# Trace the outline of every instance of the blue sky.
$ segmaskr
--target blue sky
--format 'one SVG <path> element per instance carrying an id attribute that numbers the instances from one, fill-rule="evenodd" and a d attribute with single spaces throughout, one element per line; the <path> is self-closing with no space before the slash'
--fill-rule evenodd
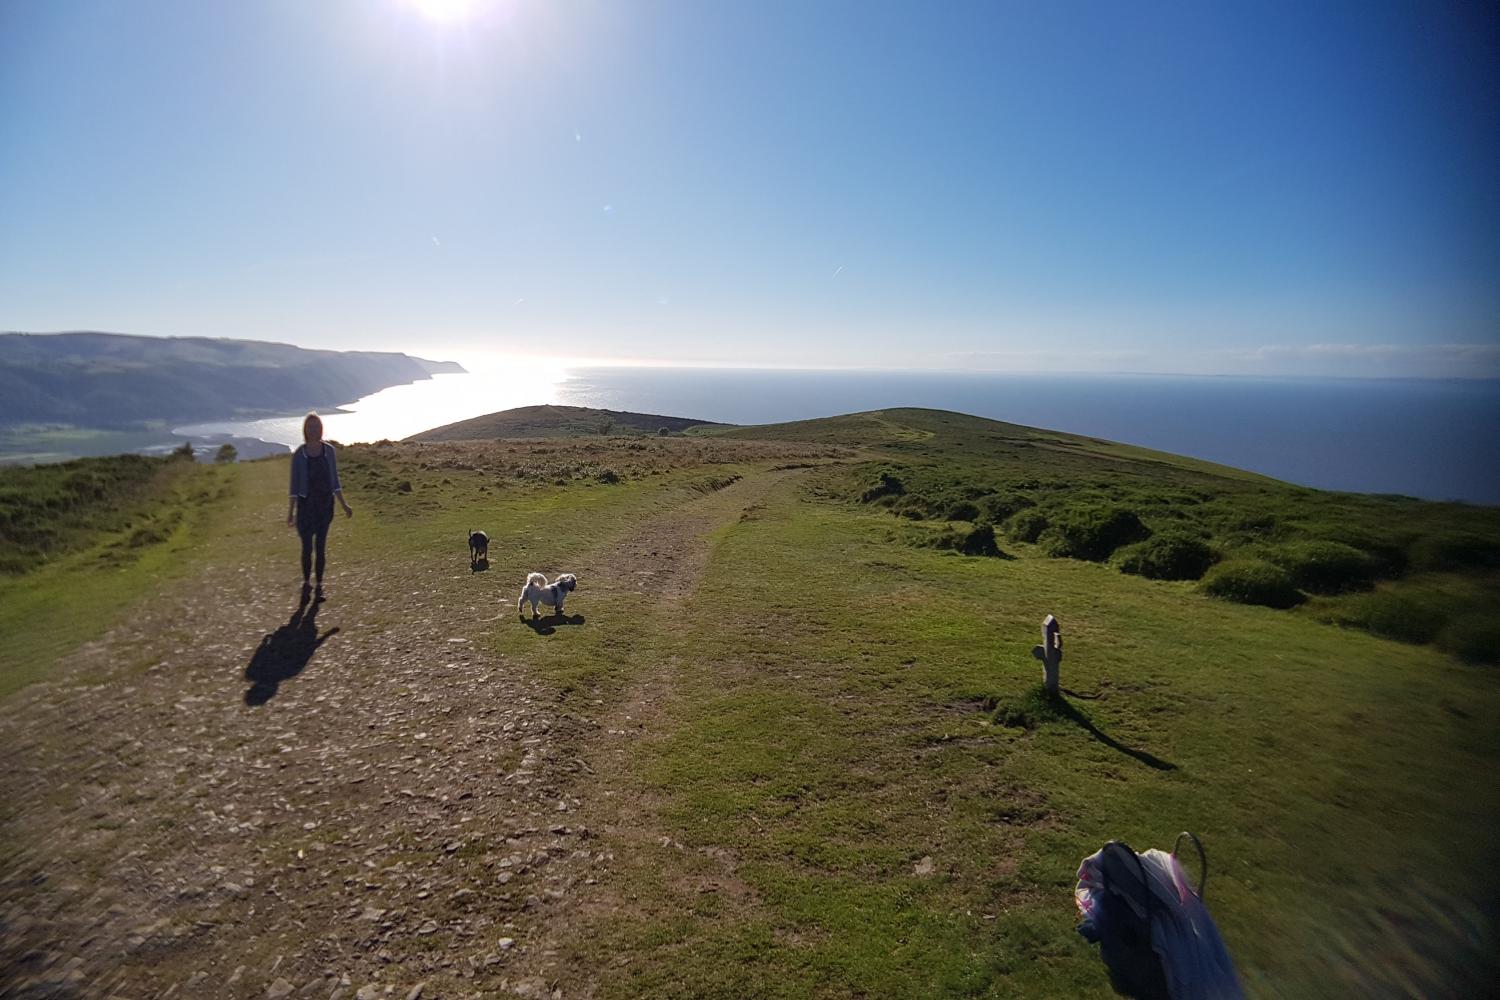
<path id="1" fill-rule="evenodd" d="M 564 0 L 278 0 L 240 3 L 0 0 L 0 329 L 230 336 L 438 355 L 479 349 L 541 355 L 749 365 L 1384 375 L 1500 375 L 1500 17 L 1492 3 L 1106 3 L 568 2 Z"/>

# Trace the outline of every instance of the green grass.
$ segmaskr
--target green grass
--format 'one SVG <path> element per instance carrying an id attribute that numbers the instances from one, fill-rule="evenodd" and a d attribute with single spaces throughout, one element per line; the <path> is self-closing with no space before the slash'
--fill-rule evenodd
<path id="1" fill-rule="evenodd" d="M 1006 541 L 1037 545 L 1051 557 L 1113 562 L 1122 571 L 1160 579 L 1205 579 L 1206 587 L 1229 598 L 1291 609 L 1310 596 L 1365 592 L 1380 581 L 1402 581 L 1410 573 L 1450 573 L 1482 583 L 1500 579 L 1500 510 L 1463 504 L 1312 490 L 1205 463 L 1127 446 L 929 410 L 896 409 L 829 419 L 714 432 L 720 436 L 859 443 L 871 459 L 851 472 L 839 493 L 908 520 L 967 521 L 995 526 Z M 1448 647 L 1485 662 L 1500 661 L 1480 622 L 1464 622 Z M 1476 615 L 1500 618 L 1500 600 L 1491 595 L 1478 602 Z M 1340 620 L 1357 628 L 1371 616 L 1350 613 Z M 1281 568 L 1285 582 L 1266 563 Z"/>
<path id="2" fill-rule="evenodd" d="M 667 436 L 681 433 L 695 427 L 707 428 L 723 426 L 696 419 L 574 406 L 538 405 L 517 408 L 470 419 L 422 432 L 408 440 L 424 442 L 456 441 L 482 439 L 554 438 L 569 436 L 652 435 Z"/>
<path id="3" fill-rule="evenodd" d="M 858 449 L 867 461 L 791 477 L 717 531 L 699 589 L 678 609 L 623 592 L 578 601 L 589 623 L 545 641 L 527 628 L 496 628 L 492 641 L 507 663 L 554 690 L 561 712 L 595 721 L 648 684 L 655 716 L 615 774 L 641 841 L 599 840 L 615 853 L 610 886 L 624 905 L 597 913 L 564 943 L 566 967 L 599 972 L 598 997 L 1110 996 L 1098 954 L 1075 934 L 1071 892 L 1078 861 L 1112 838 L 1167 848 L 1181 828 L 1203 837 L 1213 869 L 1207 900 L 1253 996 L 1480 995 L 1489 986 L 1487 850 L 1500 809 L 1497 674 L 1459 658 L 1492 648 L 1496 585 L 1472 540 L 1492 537 L 1494 511 L 1314 492 L 1121 446 L 928 412 L 888 411 L 837 420 L 641 441 L 346 448 L 339 457 L 356 518 L 339 523 L 338 557 L 393 564 L 464 556 L 468 529 L 490 531 L 492 565 L 560 570 L 579 565 L 638 529 L 642 518 L 789 460 L 720 447 L 761 437 Z M 908 543 L 915 537 L 954 537 L 1030 510 L 1064 513 L 1074 504 L 1131 510 L 1154 536 L 1204 538 L 1236 558 L 1321 538 L 1381 560 L 1374 590 L 1314 596 L 1293 613 L 1212 599 L 1192 581 L 1150 580 L 1103 563 L 1055 557 L 1002 531 L 1006 560 Z M 45 619 L 91 579 L 87 565 L 67 562 L 35 572 L 1 604 L 5 634 L 33 651 L 21 679 L 37 676 L 66 617 Z M 229 497 L 192 506 L 172 538 L 198 538 L 276 504 L 285 463 L 258 463 L 194 472 L 239 485 Z M 183 554 L 218 559 L 213 545 L 174 549 L 171 539 L 138 550 L 139 577 L 101 577 L 107 619 Z M 1040 665 L 1028 655 L 1046 613 L 1060 617 L 1066 642 L 1060 702 L 1039 694 Z M 491 583 L 457 568 L 440 598 Z M 978 524 L 939 519 L 966 502 L 978 510 Z"/>
<path id="4" fill-rule="evenodd" d="M 1178 585 L 1145 583 L 1094 565 L 1031 556 L 1007 563 L 890 546 L 879 517 L 787 498 L 727 533 L 676 649 L 671 731 L 646 759 L 646 781 L 685 852 L 666 850 L 642 860 L 633 881 L 646 917 L 620 923 L 603 949 L 647 950 L 640 976 L 605 995 L 834 996 L 1076 995 L 1103 991 L 1099 962 L 1072 932 L 1071 883 L 1078 860 L 1111 838 L 1166 847 L 1183 827 L 1204 837 L 1216 870 L 1209 899 L 1249 986 L 1261 993 L 1324 997 L 1461 981 L 1478 945 L 1440 925 L 1415 931 L 1361 914 L 1421 912 L 1429 904 L 1472 916 L 1482 903 L 1467 872 L 1481 863 L 1497 796 L 1487 775 L 1498 753 L 1486 720 L 1500 705 L 1493 679 L 1435 653 L 1326 628 L 1304 617 L 1214 602 Z M 708 905 L 684 888 L 703 850 L 728 851 L 756 901 L 685 919 Z M 1062 706 L 1038 703 L 1039 666 L 1028 655 L 1045 612 L 1061 615 L 1068 644 Z M 777 584 L 794 578 L 820 595 L 813 603 Z M 1317 938 L 1334 942 L 1324 951 L 1288 945 Z M 1403 887 L 1391 903 L 1392 874 Z M 915 873 L 928 856 L 934 873 Z"/>
<path id="5" fill-rule="evenodd" d="M 152 520 L 173 520 L 180 510 L 173 486 L 191 473 L 191 463 L 129 454 L 103 458 L 86 458 L 53 465 L 0 468 L 0 574 L 14 576 L 99 543 L 101 539 L 124 532 L 136 532 L 135 545 L 145 544 L 169 529 L 151 524 Z"/>
<path id="6" fill-rule="evenodd" d="M 0 577 L 0 633 L 6 637 L 0 660 L 0 697 L 45 676 L 58 657 L 102 634 L 136 602 L 148 598 L 163 585 L 198 569 L 202 555 L 198 550 L 219 524 L 238 482 L 231 469 L 163 459 L 121 456 L 107 459 L 82 459 L 56 466 L 3 470 L 0 487 L 10 524 L 0 556 L 7 566 L 27 570 Z"/>

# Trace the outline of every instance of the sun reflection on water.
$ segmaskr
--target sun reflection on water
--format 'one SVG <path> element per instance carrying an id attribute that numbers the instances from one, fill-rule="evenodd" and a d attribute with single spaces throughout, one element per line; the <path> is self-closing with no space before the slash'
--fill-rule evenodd
<path id="1" fill-rule="evenodd" d="M 569 378 L 569 370 L 562 362 L 526 359 L 501 362 L 492 360 L 476 365 L 466 362 L 466 373 L 436 375 L 427 380 L 388 388 L 339 407 L 339 411 L 321 410 L 327 439 L 345 444 L 400 439 L 435 427 L 519 406 L 557 403 L 560 386 Z M 292 448 L 301 443 L 302 413 L 247 421 L 219 421 L 176 428 L 173 433 L 190 438 L 223 435 L 258 439 Z"/>

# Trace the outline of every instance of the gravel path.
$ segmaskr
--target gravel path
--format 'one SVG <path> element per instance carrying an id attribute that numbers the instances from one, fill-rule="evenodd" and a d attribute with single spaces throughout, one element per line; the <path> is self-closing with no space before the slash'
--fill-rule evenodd
<path id="1" fill-rule="evenodd" d="M 629 767 L 628 746 L 610 735 L 645 726 L 668 693 L 664 671 L 645 667 L 625 700 L 594 721 L 560 712 L 554 693 L 524 679 L 525 670 L 474 642 L 493 610 L 441 602 L 443 569 L 363 563 L 339 571 L 328 603 L 299 605 L 283 559 L 267 559 L 193 577 L 60 665 L 53 681 L 23 691 L 0 706 L 5 765 L 0 780 L 0 997 L 272 997 L 559 996 L 559 954 L 607 894 L 613 854 L 638 838 L 608 794 L 611 776 Z M 669 606 L 688 600 L 708 558 L 707 536 L 794 473 L 756 474 L 651 519 L 578 569 L 580 577 Z"/>

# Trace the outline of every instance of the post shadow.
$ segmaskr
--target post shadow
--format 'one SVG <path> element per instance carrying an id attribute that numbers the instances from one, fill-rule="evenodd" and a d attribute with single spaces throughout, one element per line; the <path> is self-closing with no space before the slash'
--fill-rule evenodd
<path id="1" fill-rule="evenodd" d="M 1176 770 L 1176 765 L 1157 757 L 1151 753 L 1126 746 L 1102 731 L 1085 715 L 1060 694 L 1048 697 L 1060 720 L 1071 722 L 1088 732 L 1092 737 L 1110 748 L 1156 770 L 1165 771 Z"/>
<path id="2" fill-rule="evenodd" d="M 310 601 L 309 589 L 303 588 L 298 606 L 287 623 L 263 637 L 245 670 L 244 678 L 251 683 L 244 696 L 245 705 L 252 707 L 262 705 L 274 697 L 280 683 L 295 676 L 303 670 L 318 647 L 339 631 L 337 626 L 318 636 L 316 619 L 320 604 Z"/>
<path id="3" fill-rule="evenodd" d="M 524 624 L 538 635 L 545 636 L 555 634 L 556 626 L 581 625 L 587 621 L 583 615 L 559 615 L 555 613 L 539 618 L 527 618 L 523 613 L 522 618 Z"/>

